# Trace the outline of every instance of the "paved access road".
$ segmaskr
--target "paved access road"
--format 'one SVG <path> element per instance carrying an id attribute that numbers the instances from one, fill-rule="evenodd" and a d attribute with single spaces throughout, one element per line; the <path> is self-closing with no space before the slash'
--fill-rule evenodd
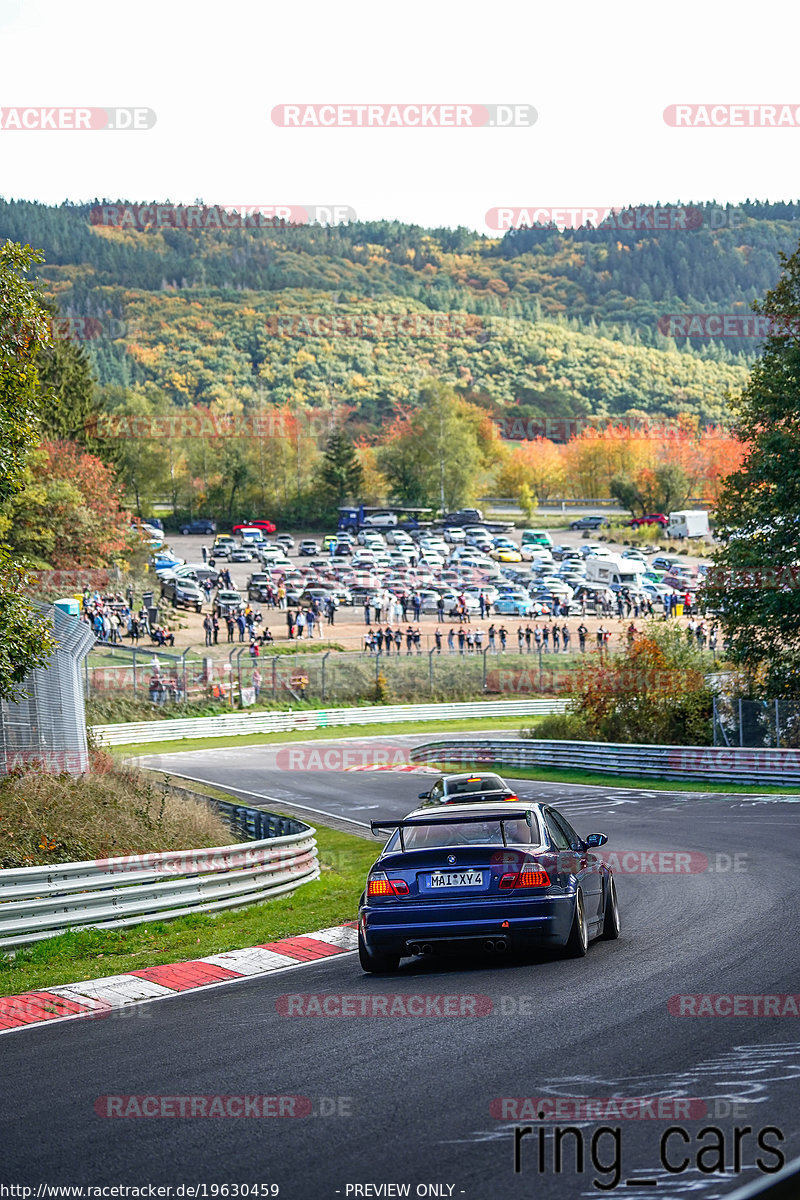
<path id="1" fill-rule="evenodd" d="M 800 1153 L 797 1113 L 800 1031 L 797 1016 L 673 1016 L 667 1002 L 675 995 L 781 996 L 800 992 L 796 947 L 800 910 L 797 885 L 798 807 L 793 801 L 570 787 L 518 781 L 520 794 L 557 800 L 581 833 L 604 830 L 626 865 L 616 876 L 624 931 L 618 943 L 594 943 L 584 961 L 545 956 L 533 961 L 409 961 L 395 977 L 364 977 L 353 955 L 140 1006 L 126 1015 L 33 1028 L 0 1038 L 4 1104 L 0 1113 L 0 1179 L 19 1184 L 206 1184 L 277 1184 L 285 1200 L 342 1196 L 433 1195 L 488 1200 L 501 1196 L 565 1200 L 602 1194 L 592 1181 L 609 1185 L 619 1175 L 617 1195 L 713 1200 L 758 1174 L 753 1161 L 776 1162 L 755 1145 L 758 1132 L 776 1126 L 787 1161 Z M 401 813 L 413 804 L 425 776 L 401 771 L 289 770 L 276 762 L 277 746 L 162 756 L 161 766 L 220 783 L 243 795 L 271 796 L 361 821 Z M 105 1118 L 94 1111 L 98 1097 L 296 1096 L 295 1118 Z M 514 1127 L 531 1125 L 526 1112 L 502 1100 L 574 1096 L 643 1098 L 648 1119 L 617 1119 L 612 1107 L 543 1122 L 520 1142 L 520 1174 L 514 1173 Z M 704 1174 L 696 1166 L 698 1150 L 723 1141 L 726 1174 Z M 554 1129 L 577 1128 L 583 1140 L 583 1171 L 576 1170 L 575 1135 L 565 1135 L 560 1173 L 554 1169 Z M 659 1139 L 671 1125 L 685 1130 L 668 1141 L 669 1162 L 687 1169 L 671 1175 L 660 1161 Z M 689 874 L 669 874 L 675 851 L 694 852 Z M 312 1016 L 323 1004 L 338 1013 L 345 995 L 350 1016 Z M 740 1133 L 741 1171 L 733 1172 L 735 1127 Z M 391 1184 L 410 1191 L 352 1190 Z M 396 737 L 384 744 L 406 749 L 412 739 Z M 546 1129 L 539 1172 L 539 1127 Z M 714 1166 L 709 1149 L 699 1165 Z"/>

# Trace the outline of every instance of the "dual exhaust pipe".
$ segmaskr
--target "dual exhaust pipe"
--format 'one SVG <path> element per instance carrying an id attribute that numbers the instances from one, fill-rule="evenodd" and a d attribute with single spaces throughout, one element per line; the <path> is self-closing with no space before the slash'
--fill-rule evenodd
<path id="1" fill-rule="evenodd" d="M 505 938 L 499 938 L 497 939 L 486 939 L 482 945 L 483 950 L 488 953 L 505 953 L 508 949 L 508 944 Z M 421 957 L 429 955 L 433 953 L 433 947 L 430 943 L 422 942 L 409 944 L 409 952 L 414 956 Z"/>

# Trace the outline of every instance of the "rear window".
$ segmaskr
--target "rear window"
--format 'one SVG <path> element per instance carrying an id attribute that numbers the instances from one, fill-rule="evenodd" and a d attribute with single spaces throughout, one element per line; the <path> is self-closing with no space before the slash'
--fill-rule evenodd
<path id="1" fill-rule="evenodd" d="M 495 775 L 484 775 L 461 780 L 447 782 L 447 795 L 458 795 L 500 790 L 507 790 L 501 779 Z"/>
<path id="2" fill-rule="evenodd" d="M 466 822 L 462 824 L 414 825 L 403 830 L 403 839 L 406 850 L 456 846 L 461 845 L 503 845 L 505 832 L 505 844 L 518 845 L 540 845 L 538 824 L 534 815 L 530 814 L 530 826 L 525 819 L 489 820 L 482 822 Z M 394 831 L 386 847 L 386 851 L 400 851 L 401 846 L 399 831 Z"/>

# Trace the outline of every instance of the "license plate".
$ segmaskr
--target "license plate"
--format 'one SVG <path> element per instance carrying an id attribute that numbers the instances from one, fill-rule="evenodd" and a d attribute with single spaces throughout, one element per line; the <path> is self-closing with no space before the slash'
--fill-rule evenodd
<path id="1" fill-rule="evenodd" d="M 478 887 L 483 885 L 483 875 L 481 871 L 467 870 L 468 871 L 444 872 L 438 872 L 431 874 L 430 881 L 431 888 L 463 887 Z"/>

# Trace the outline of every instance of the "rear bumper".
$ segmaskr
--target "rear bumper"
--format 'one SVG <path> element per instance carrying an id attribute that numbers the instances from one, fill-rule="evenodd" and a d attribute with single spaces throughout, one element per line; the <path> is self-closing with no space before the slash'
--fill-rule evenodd
<path id="1" fill-rule="evenodd" d="M 509 948 L 563 946 L 568 940 L 574 912 L 574 896 L 565 894 L 503 904 L 477 904 L 469 906 L 469 911 L 459 911 L 454 904 L 451 911 L 443 911 L 443 906 L 424 903 L 381 907 L 363 906 L 360 915 L 360 929 L 368 949 L 375 953 L 406 955 L 412 954 L 411 946 L 423 943 L 440 948 L 473 942 L 477 945 L 492 939 L 505 939 Z"/>

